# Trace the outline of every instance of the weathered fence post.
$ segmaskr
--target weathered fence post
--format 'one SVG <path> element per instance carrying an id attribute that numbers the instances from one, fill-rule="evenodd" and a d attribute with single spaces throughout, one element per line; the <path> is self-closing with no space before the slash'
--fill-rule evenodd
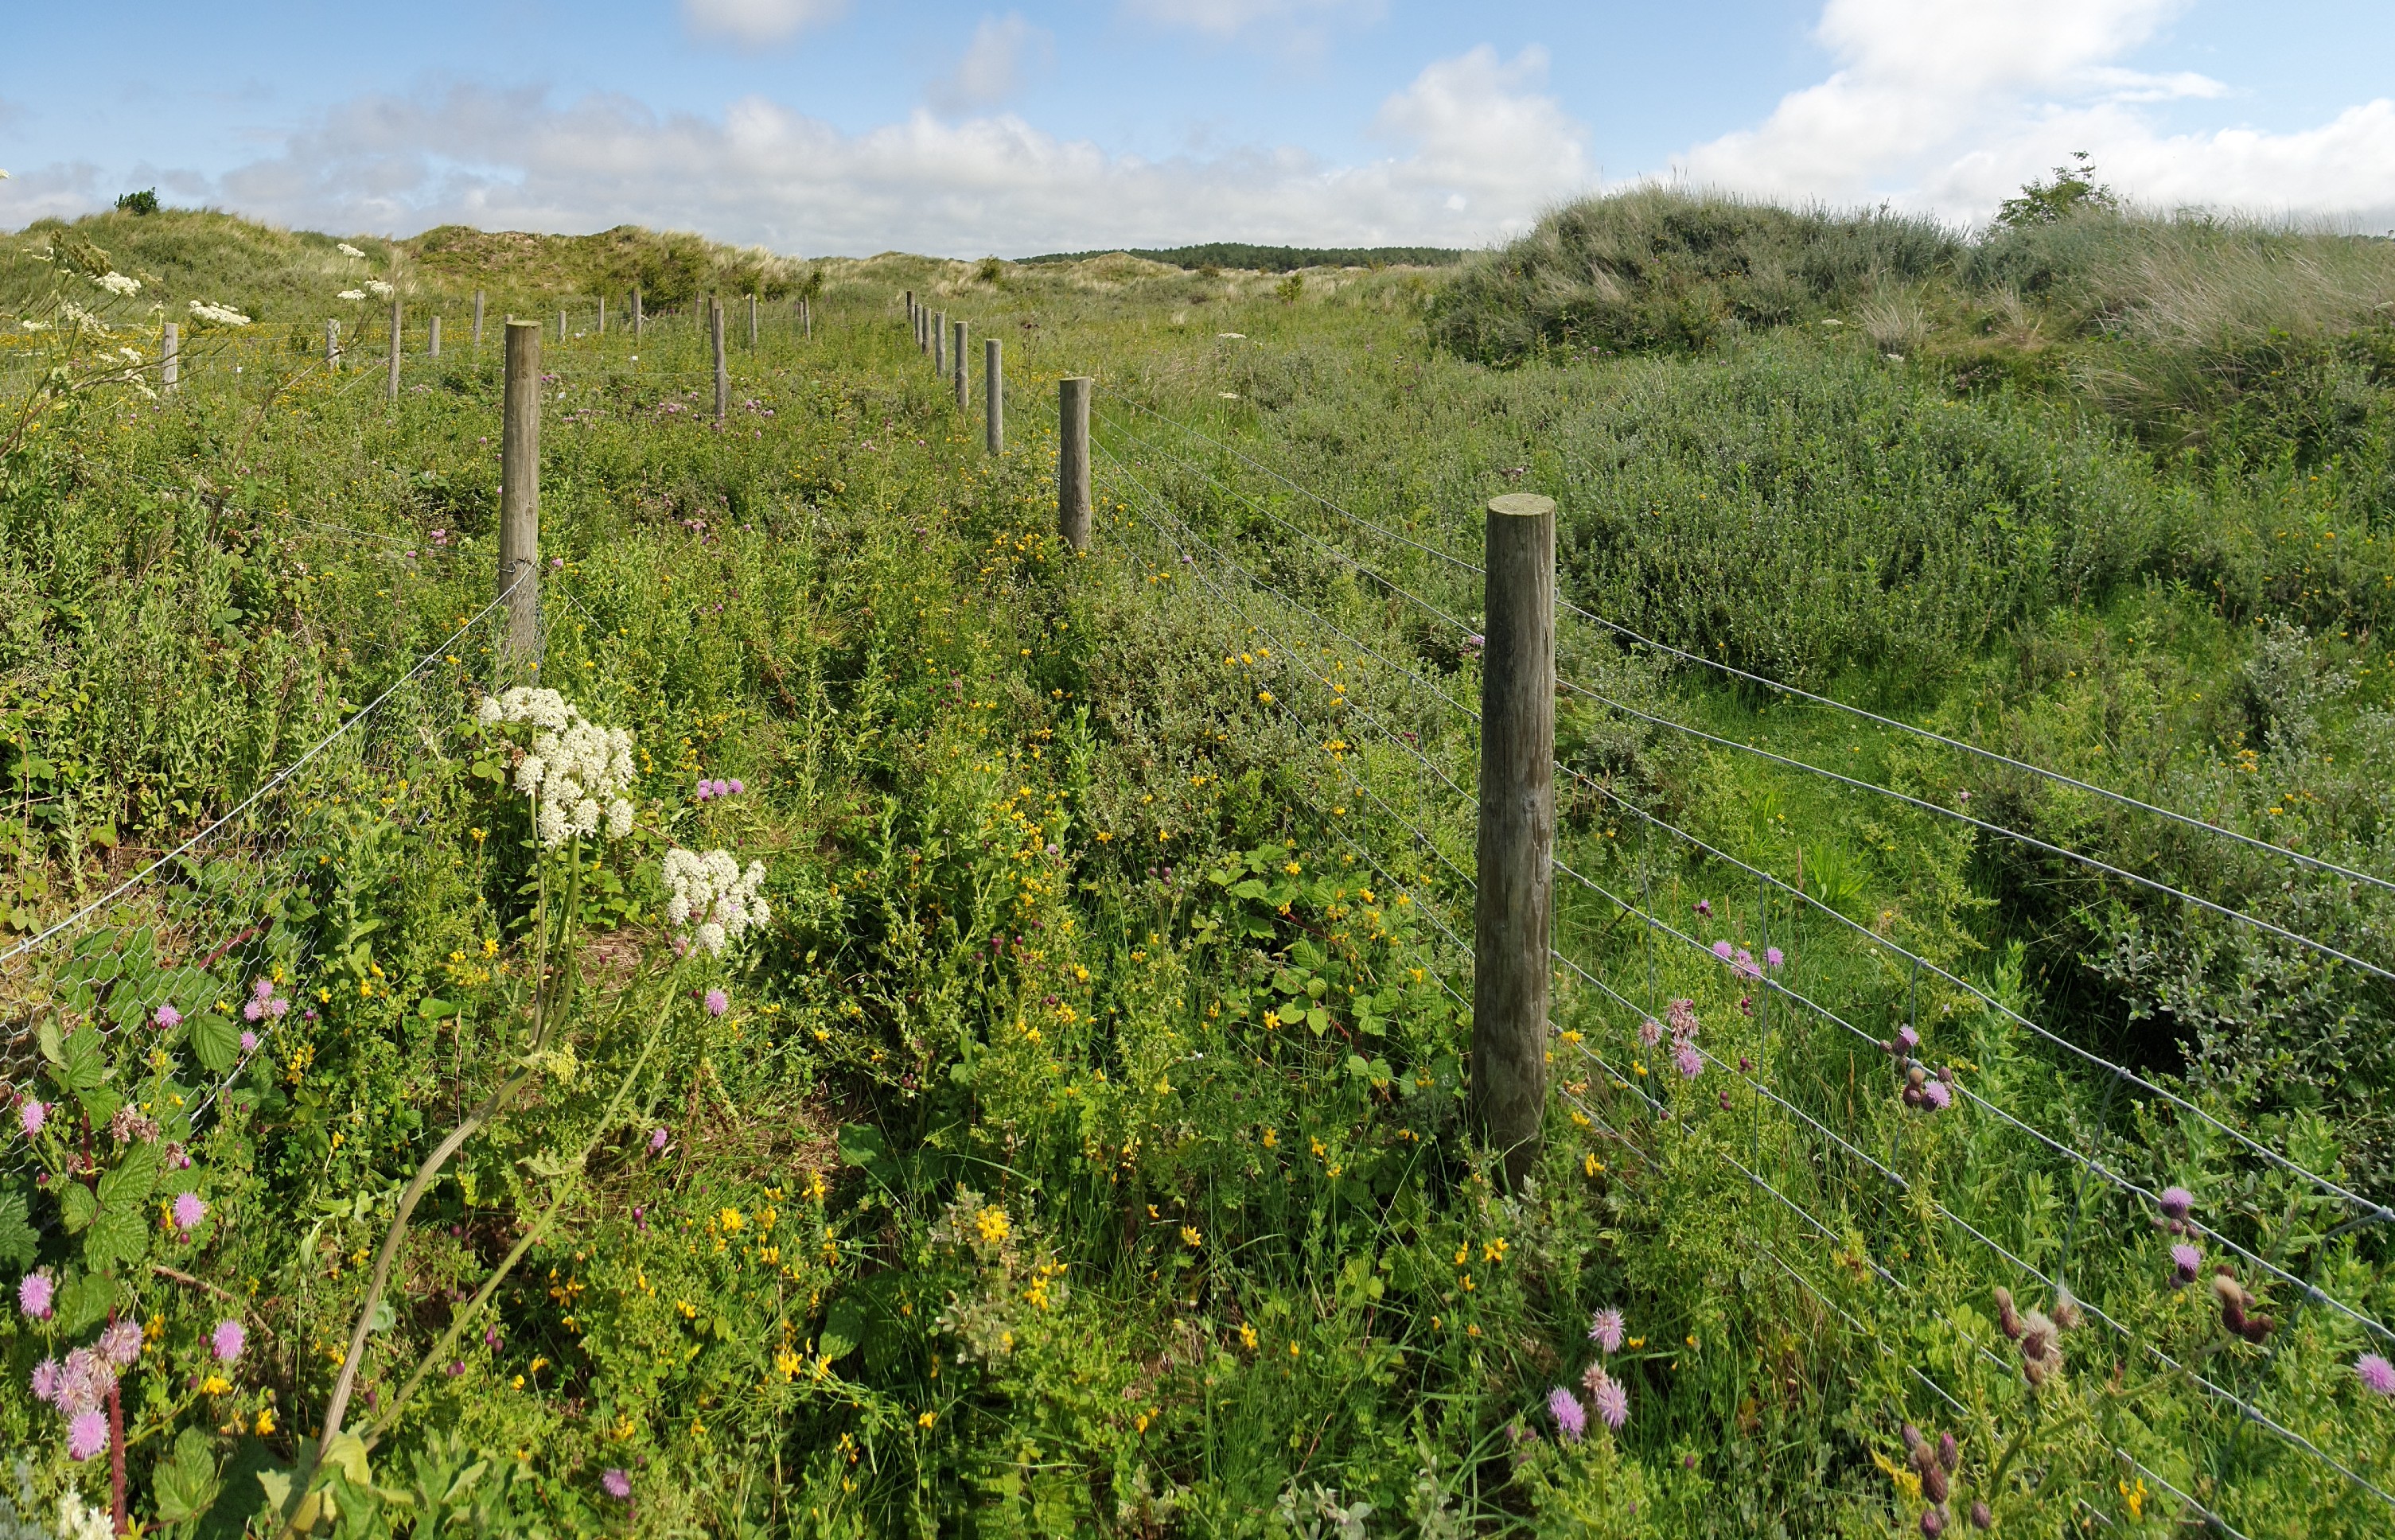
<path id="1" fill-rule="evenodd" d="M 1003 383 L 1001 345 L 999 339 L 993 337 L 985 340 L 985 384 L 986 449 L 992 456 L 1003 454 Z"/>
<path id="2" fill-rule="evenodd" d="M 710 326 L 712 345 L 715 394 L 715 419 L 720 425 L 727 418 L 729 401 L 729 381 L 725 349 L 723 308 L 719 300 L 712 304 L 710 311 Z"/>
<path id="3" fill-rule="evenodd" d="M 505 330 L 505 386 L 502 442 L 501 497 L 497 580 L 498 592 L 506 597 L 509 615 L 506 649 L 509 674 L 525 667 L 537 671 L 540 649 L 538 537 L 541 328 L 537 322 L 509 321 Z"/>
<path id="4" fill-rule="evenodd" d="M 483 342 L 484 326 L 484 291 L 477 289 L 474 295 L 471 337 L 471 346 L 478 352 Z"/>
<path id="5" fill-rule="evenodd" d="M 606 332 L 608 314 L 608 307 L 602 293 L 598 298 L 596 317 L 597 322 L 596 335 L 603 336 Z"/>
<path id="6" fill-rule="evenodd" d="M 970 365 L 968 352 L 968 322 L 959 321 L 953 323 L 953 366 L 955 402 L 960 413 L 970 407 Z"/>
<path id="7" fill-rule="evenodd" d="M 1489 503 L 1478 818 L 1471 1090 L 1475 1125 L 1502 1158 L 1509 1181 L 1517 1183 L 1532 1167 L 1540 1149 L 1546 1099 L 1546 1042 L 1550 976 L 1551 860 L 1555 821 L 1553 773 L 1555 710 L 1555 502 L 1542 495 L 1512 493 Z"/>
<path id="8" fill-rule="evenodd" d="M 809 341 L 812 337 L 812 319 L 811 301 L 802 296 L 800 301 L 800 316 L 801 322 L 803 337 Z"/>
<path id="9" fill-rule="evenodd" d="M 1087 376 L 1068 376 L 1059 382 L 1058 534 L 1077 552 L 1085 551 L 1090 544 L 1092 514 L 1091 467 L 1089 428 L 1093 379 Z"/>
<path id="10" fill-rule="evenodd" d="M 340 367 L 341 357 L 338 340 L 338 319 L 327 319 L 325 333 L 324 360 L 328 370 L 337 371 Z"/>
<path id="11" fill-rule="evenodd" d="M 758 296 L 752 293 L 748 296 L 748 346 L 752 352 L 758 346 L 759 331 Z"/>
<path id="12" fill-rule="evenodd" d="M 389 331 L 389 351 L 386 389 L 386 401 L 395 401 L 399 396 L 403 336 L 403 307 L 401 298 L 394 287 L 390 311 Z"/>
<path id="13" fill-rule="evenodd" d="M 163 322 L 162 341 L 161 377 L 163 391 L 173 393 L 179 389 L 179 329 L 177 322 Z"/>
<path id="14" fill-rule="evenodd" d="M 440 357 L 442 352 L 442 318 L 436 314 L 429 320 L 429 329 L 428 352 L 430 357 L 436 358 Z"/>
<path id="15" fill-rule="evenodd" d="M 561 309 L 558 313 L 558 337 L 562 344 L 567 336 L 568 319 L 567 310 Z"/>
<path id="16" fill-rule="evenodd" d="M 946 374 L 946 356 L 947 319 L 945 310 L 937 313 L 933 316 L 932 358 L 935 378 Z"/>
<path id="17" fill-rule="evenodd" d="M 631 322 L 634 340 L 637 345 L 642 339 L 644 329 L 644 321 L 642 292 L 636 288 L 631 291 Z"/>

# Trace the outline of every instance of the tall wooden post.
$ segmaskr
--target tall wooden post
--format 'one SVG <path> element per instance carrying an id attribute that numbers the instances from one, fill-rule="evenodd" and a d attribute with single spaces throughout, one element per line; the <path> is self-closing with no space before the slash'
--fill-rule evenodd
<path id="1" fill-rule="evenodd" d="M 538 525 L 541 328 L 537 322 L 509 321 L 505 327 L 505 377 L 497 592 L 508 595 L 507 652 L 512 672 L 523 669 L 537 670 L 540 653 Z"/>
<path id="2" fill-rule="evenodd" d="M 161 379 L 163 391 L 173 394 L 179 389 L 179 330 L 178 322 L 163 322 L 162 339 Z"/>
<path id="3" fill-rule="evenodd" d="M 329 371 L 337 371 L 340 365 L 341 356 L 338 339 L 339 326 L 337 319 L 328 319 L 325 327 L 324 361 Z"/>
<path id="4" fill-rule="evenodd" d="M 1507 1178 L 1516 1183 L 1530 1171 L 1540 1150 L 1547 1094 L 1546 1046 L 1550 975 L 1551 862 L 1555 822 L 1554 788 L 1555 504 L 1544 496 L 1513 493 L 1488 505 L 1476 887 L 1471 1095 L 1475 1125 L 1503 1158 Z"/>
<path id="5" fill-rule="evenodd" d="M 759 337 L 758 296 L 752 293 L 748 296 L 748 346 L 752 352 L 757 348 Z"/>
<path id="6" fill-rule="evenodd" d="M 801 302 L 801 311 L 804 336 L 807 340 L 812 340 L 812 309 L 811 299 L 802 298 Z"/>
<path id="7" fill-rule="evenodd" d="M 483 290 L 477 289 L 474 294 L 471 334 L 471 346 L 477 352 L 483 342 L 485 297 Z"/>
<path id="8" fill-rule="evenodd" d="M 917 320 L 917 307 L 913 294 L 911 290 L 904 292 L 906 315 L 911 330 L 915 330 L 920 335 Z"/>
<path id="9" fill-rule="evenodd" d="M 1087 550 L 1090 542 L 1092 515 L 1090 412 L 1094 380 L 1087 376 L 1068 376 L 1059 380 L 1058 534 L 1077 552 Z"/>
<path id="10" fill-rule="evenodd" d="M 403 313 L 402 301 L 394 286 L 390 310 L 389 326 L 389 350 L 386 390 L 386 401 L 395 401 L 399 395 L 403 333 Z"/>
<path id="11" fill-rule="evenodd" d="M 955 404 L 960 413 L 970 407 L 970 367 L 968 345 L 968 322 L 959 321 L 953 323 L 952 343 Z"/>
<path id="12" fill-rule="evenodd" d="M 985 386 L 986 449 L 993 456 L 1003 454 L 1003 381 L 1001 342 L 993 336 L 985 340 Z"/>
<path id="13" fill-rule="evenodd" d="M 634 340 L 637 345 L 642 339 L 644 329 L 644 321 L 642 292 L 636 288 L 631 291 L 631 320 Z"/>
<path id="14" fill-rule="evenodd" d="M 429 320 L 428 354 L 434 359 L 440 357 L 442 352 L 442 335 L 443 322 L 441 316 L 435 315 Z"/>
<path id="15" fill-rule="evenodd" d="M 933 320 L 932 361 L 935 377 L 944 375 L 947 373 L 946 358 L 947 329 L 947 320 L 946 311 L 935 312 Z"/>
<path id="16" fill-rule="evenodd" d="M 596 311 L 596 335 L 602 336 L 605 336 L 608 315 L 608 307 L 602 293 L 598 298 Z"/>
<path id="17" fill-rule="evenodd" d="M 711 302 L 709 321 L 712 345 L 715 396 L 715 420 L 721 425 L 728 415 L 729 387 L 724 332 L 724 312 L 720 299 Z"/>
<path id="18" fill-rule="evenodd" d="M 567 337 L 568 318 L 567 311 L 562 308 L 558 313 L 557 321 L 558 324 L 558 339 L 562 342 Z"/>

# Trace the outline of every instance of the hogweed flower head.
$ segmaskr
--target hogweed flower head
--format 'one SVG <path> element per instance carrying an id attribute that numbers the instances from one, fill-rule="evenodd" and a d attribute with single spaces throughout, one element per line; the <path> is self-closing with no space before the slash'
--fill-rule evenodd
<path id="1" fill-rule="evenodd" d="M 1584 1436 L 1586 1426 L 1586 1412 L 1577 1398 L 1568 1389 L 1558 1386 L 1551 1390 L 1548 1400 L 1548 1410 L 1556 1422 L 1559 1433 L 1565 1441 L 1577 1442 Z"/>
<path id="2" fill-rule="evenodd" d="M 608 837 L 620 837 L 630 830 L 635 813 L 623 794 L 634 779 L 631 734 L 621 729 L 600 729 L 553 690 L 518 687 L 483 700 L 478 715 L 484 725 L 528 723 L 536 730 L 527 756 L 517 765 L 516 788 L 536 799 L 536 830 L 542 846 L 555 849 L 573 836 L 596 837 L 603 828 Z"/>
<path id="3" fill-rule="evenodd" d="M 691 927 L 687 941 L 717 956 L 752 927 L 768 923 L 771 910 L 760 892 L 766 875 L 762 863 L 752 862 L 744 872 L 728 850 L 718 849 L 700 854 L 677 847 L 667 851 L 661 871 L 669 893 L 666 915 L 674 927 Z"/>

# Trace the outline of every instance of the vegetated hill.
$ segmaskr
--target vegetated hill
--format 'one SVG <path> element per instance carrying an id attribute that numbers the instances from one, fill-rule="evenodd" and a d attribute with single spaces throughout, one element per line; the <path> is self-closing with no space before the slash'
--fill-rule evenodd
<path id="1" fill-rule="evenodd" d="M 1387 246 L 1358 248 L 1310 248 L 1222 242 L 1167 248 L 1048 254 L 1018 259 L 1025 265 L 1079 262 L 1117 253 L 1188 270 L 1248 270 L 1281 273 L 1320 267 L 1446 266 L 1461 262 L 1467 254 L 1459 249 L 1423 246 Z"/>
<path id="2" fill-rule="evenodd" d="M 2386 387 L 2395 383 L 2395 242 L 2202 215 L 2153 217 L 2124 210 L 2080 167 L 2029 186 L 1998 222 L 1974 238 L 1917 216 L 1789 209 L 1715 192 L 1650 187 L 1573 204 L 1548 216 L 1528 235 L 1462 268 L 1430 306 L 1431 336 L 1448 349 L 1491 364 L 1576 353 L 1702 352 L 1770 327 L 1806 323 L 1846 333 L 1886 356 L 1945 366 L 1965 388 L 2008 383 L 2075 395 L 2125 422 L 2157 450 L 2323 458 L 2356 452 L 2388 412 Z"/>

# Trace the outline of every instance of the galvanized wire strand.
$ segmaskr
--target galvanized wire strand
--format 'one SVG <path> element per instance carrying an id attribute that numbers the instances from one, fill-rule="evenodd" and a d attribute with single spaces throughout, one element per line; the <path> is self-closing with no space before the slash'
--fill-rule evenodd
<path id="1" fill-rule="evenodd" d="M 1166 457 L 1198 477 L 1224 495 L 1243 503 L 1351 570 L 1463 634 L 1473 634 L 1470 625 L 1379 573 L 1346 552 L 1278 516 L 1265 504 L 1225 485 L 1201 467 L 1127 428 L 1109 424 L 1131 441 Z"/>
<path id="2" fill-rule="evenodd" d="M 502 607 L 530 573 L 520 573 L 509 586 L 455 631 L 441 646 L 421 656 L 402 677 L 235 806 L 199 831 L 174 850 L 160 857 L 102 896 L 48 928 L 0 952 L 0 964 L 33 951 L 140 886 L 287 783 L 293 776 L 384 705 L 400 689 L 415 680 L 441 660 L 483 619 Z"/>
<path id="3" fill-rule="evenodd" d="M 1969 994 L 2041 1039 L 2075 1056 L 2084 1063 L 2160 1098 L 2224 1134 L 2258 1157 L 2363 1211 L 2365 1218 L 2375 1221 L 2395 1220 L 2395 1210 L 2363 1197 L 2329 1178 L 2313 1171 L 2230 1125 L 2196 1104 L 2129 1069 L 2069 1041 L 1935 962 L 1857 922 L 1821 901 L 1652 815 L 1608 788 L 1565 766 L 1568 774 L 1594 785 L 1618 805 L 1653 826 L 1693 845 L 1714 858 L 1740 868 L 1889 951 Z M 1806 1004 L 1795 992 L 1777 981 L 1766 981 L 1773 990 Z"/>
<path id="4" fill-rule="evenodd" d="M 1189 427 L 1102 386 L 1101 392 L 1235 458 L 1341 518 L 1476 575 L 1484 570 L 1438 548 L 1399 533 L 1345 509 L 1261 462 Z"/>
<path id="5" fill-rule="evenodd" d="M 1220 550 L 1175 517 L 1191 540 L 1204 548 L 1221 563 L 1240 573 L 1250 581 L 1292 607 L 1303 612 L 1324 627 L 1413 681 L 1457 712 L 1477 723 L 1479 713 L 1461 704 L 1410 669 L 1394 662 L 1299 600 L 1289 596 Z M 1160 503 L 1160 495 L 1131 473 L 1121 457 L 1092 438 L 1092 447 L 1114 463 L 1123 476 Z"/>
<path id="6" fill-rule="evenodd" d="M 2395 983 L 2395 972 L 2268 921 L 2034 836 L 1889 788 L 1855 779 L 1627 705 L 1569 679 L 1559 679 L 1559 687 L 1647 721 L 1725 747 L 1830 780 L 1854 789 L 1872 793 L 2052 854 L 2284 940 L 2389 983 Z"/>

